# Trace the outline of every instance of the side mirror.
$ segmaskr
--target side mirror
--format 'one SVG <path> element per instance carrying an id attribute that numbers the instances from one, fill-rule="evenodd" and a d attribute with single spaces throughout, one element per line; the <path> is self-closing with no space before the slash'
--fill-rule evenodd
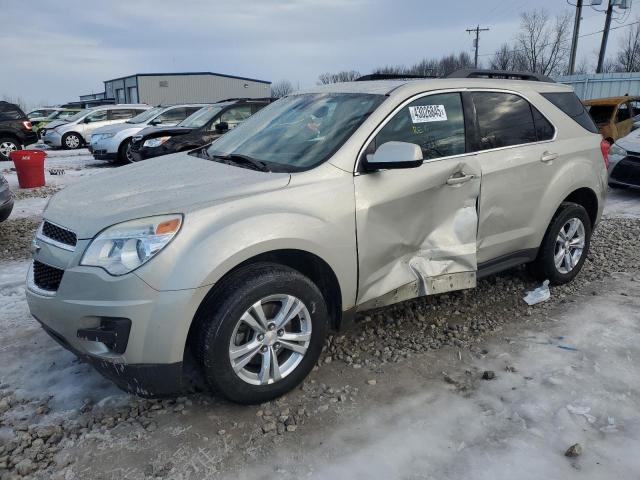
<path id="1" fill-rule="evenodd" d="M 149 123 L 149 125 L 154 126 L 156 126 L 162 123 L 163 122 L 159 119 L 158 118 L 151 120 Z"/>
<path id="2" fill-rule="evenodd" d="M 374 171 L 382 169 L 392 169 L 415 168 L 423 164 L 423 157 L 422 150 L 419 145 L 406 142 L 391 141 L 383 144 L 378 148 L 374 154 L 368 155 L 364 163 L 367 171 Z"/>
<path id="3" fill-rule="evenodd" d="M 229 126 L 227 122 L 222 121 L 215 125 L 215 127 L 216 131 L 221 132 L 229 130 Z"/>

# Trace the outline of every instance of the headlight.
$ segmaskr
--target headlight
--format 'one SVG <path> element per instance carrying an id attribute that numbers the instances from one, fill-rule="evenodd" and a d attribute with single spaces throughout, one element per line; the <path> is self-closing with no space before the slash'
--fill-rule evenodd
<path id="1" fill-rule="evenodd" d="M 115 136 L 115 133 L 99 133 L 101 134 L 96 134 L 92 135 L 92 141 L 95 140 L 106 139 L 111 138 Z"/>
<path id="2" fill-rule="evenodd" d="M 609 155 L 614 155 L 623 157 L 627 156 L 627 151 L 623 148 L 618 145 L 618 144 L 614 143 L 610 148 L 609 151 Z"/>
<path id="3" fill-rule="evenodd" d="M 82 257 L 81 265 L 102 267 L 109 273 L 113 275 L 122 275 L 132 271 L 148 261 L 166 246 L 170 242 L 180 229 L 182 221 L 182 215 L 164 215 L 162 216 L 150 217 L 121 223 L 108 228 L 97 235 L 92 241 Z"/>
<path id="4" fill-rule="evenodd" d="M 171 137 L 172 136 L 164 136 L 162 137 L 155 138 L 148 140 L 146 140 L 143 145 L 143 147 L 157 147 L 163 144 L 168 141 Z"/>

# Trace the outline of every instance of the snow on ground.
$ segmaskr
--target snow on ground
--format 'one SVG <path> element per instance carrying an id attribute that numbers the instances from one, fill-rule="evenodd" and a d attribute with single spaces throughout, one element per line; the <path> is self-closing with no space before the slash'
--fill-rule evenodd
<path id="1" fill-rule="evenodd" d="M 602 296 L 587 295 L 571 301 L 552 312 L 550 320 L 542 320 L 526 329 L 508 327 L 503 340 L 490 342 L 487 355 L 474 357 L 467 354 L 459 361 L 450 362 L 448 374 L 458 385 L 423 380 L 424 366 L 414 363 L 408 372 L 395 372 L 395 376 L 417 384 L 417 393 L 408 396 L 400 395 L 387 405 L 360 413 L 308 450 L 306 445 L 298 450 L 279 449 L 282 453 L 263 465 L 238 477 L 245 479 L 269 478 L 269 474 L 278 473 L 279 478 L 303 478 L 345 480 L 424 479 L 535 480 L 544 478 L 565 479 L 624 479 L 639 478 L 640 412 L 640 279 L 620 275 Z M 496 379 L 468 384 L 471 372 L 496 371 Z M 564 457 L 565 449 L 578 442 L 585 452 L 578 459 Z M 375 388 L 388 388 L 383 380 Z"/>

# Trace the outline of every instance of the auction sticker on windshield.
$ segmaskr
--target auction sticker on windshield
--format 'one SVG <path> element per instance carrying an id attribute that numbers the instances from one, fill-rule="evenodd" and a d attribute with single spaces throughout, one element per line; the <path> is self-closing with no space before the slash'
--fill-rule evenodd
<path id="1" fill-rule="evenodd" d="M 411 117 L 413 123 L 419 123 L 443 121 L 447 121 L 447 114 L 444 105 L 425 105 L 421 106 L 410 106 L 409 109 Z"/>

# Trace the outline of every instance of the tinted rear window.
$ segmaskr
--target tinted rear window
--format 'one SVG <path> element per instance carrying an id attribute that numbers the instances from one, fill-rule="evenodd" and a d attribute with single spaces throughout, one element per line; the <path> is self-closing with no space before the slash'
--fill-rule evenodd
<path id="1" fill-rule="evenodd" d="M 478 129 L 480 136 L 479 150 L 503 147 L 531 143 L 537 140 L 535 125 L 529 103 L 521 97 L 513 94 L 494 92 L 473 92 L 471 95 L 476 109 Z"/>
<path id="2" fill-rule="evenodd" d="M 12 104 L 5 102 L 0 102 L 0 120 L 20 120 L 26 118 L 25 114 L 16 106 Z"/>
<path id="3" fill-rule="evenodd" d="M 594 119 L 597 123 L 598 121 L 594 115 L 592 120 L 593 113 L 598 113 L 598 119 L 602 116 L 607 117 L 607 112 L 598 112 L 590 111 L 589 113 L 583 104 L 573 92 L 554 92 L 552 93 L 541 93 L 541 95 L 570 117 L 585 129 L 593 133 L 598 133 L 598 129 L 594 123 Z M 608 115 L 608 119 L 603 121 L 607 123 L 611 117 L 612 109 L 610 109 Z M 604 115 L 599 115 L 601 113 Z"/>

